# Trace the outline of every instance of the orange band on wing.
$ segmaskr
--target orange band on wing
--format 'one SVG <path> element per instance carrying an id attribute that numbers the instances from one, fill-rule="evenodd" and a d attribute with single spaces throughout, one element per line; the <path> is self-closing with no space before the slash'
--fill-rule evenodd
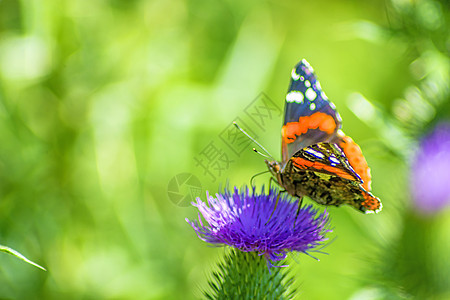
<path id="1" fill-rule="evenodd" d="M 378 198 L 374 196 L 369 193 L 365 193 L 367 194 L 364 194 L 365 201 L 364 201 L 360 204 L 368 210 L 373 211 L 379 211 L 381 208 L 381 202 Z"/>
<path id="2" fill-rule="evenodd" d="M 341 169 L 328 165 L 318 162 L 314 162 L 298 157 L 297 157 L 292 158 L 292 159 L 294 166 L 300 169 L 307 169 L 313 171 L 312 169 L 314 169 L 318 171 L 324 170 L 342 178 L 348 179 L 354 181 L 356 180 L 356 178 L 350 174 Z"/>
<path id="3" fill-rule="evenodd" d="M 317 112 L 309 116 L 300 117 L 298 122 L 290 122 L 282 127 L 282 137 L 286 144 L 294 142 L 297 137 L 305 133 L 310 129 L 318 129 L 329 134 L 331 134 L 335 131 L 336 127 L 336 123 L 332 116 L 321 112 Z"/>
<path id="4" fill-rule="evenodd" d="M 342 142 L 339 143 L 339 145 L 344 152 L 350 164 L 358 175 L 360 176 L 363 181 L 362 187 L 367 191 L 371 191 L 371 180 L 370 169 L 364 157 L 360 148 L 351 138 L 347 136 L 342 137 Z"/>

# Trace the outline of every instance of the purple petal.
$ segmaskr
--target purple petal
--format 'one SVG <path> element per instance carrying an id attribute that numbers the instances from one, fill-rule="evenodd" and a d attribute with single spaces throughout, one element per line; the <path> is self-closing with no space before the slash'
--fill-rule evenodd
<path id="1" fill-rule="evenodd" d="M 228 245 L 246 252 L 254 251 L 264 255 L 268 260 L 273 262 L 285 259 L 288 252 L 294 251 L 307 252 L 323 244 L 326 240 L 325 233 L 332 231 L 327 229 L 329 217 L 327 212 L 320 214 L 311 206 L 303 206 L 296 217 L 299 201 L 289 202 L 289 196 L 280 197 L 275 212 L 274 208 L 279 193 L 273 189 L 268 194 L 257 194 L 254 190 L 250 192 L 246 187 L 240 191 L 236 188 L 232 191 L 226 190 L 214 197 L 207 195 L 207 204 L 199 199 L 192 205 L 198 208 L 208 225 L 204 225 L 201 221 L 186 221 L 193 227 L 200 239 L 212 244 L 220 246 Z"/>
<path id="2" fill-rule="evenodd" d="M 436 212 L 450 205 L 450 123 L 441 123 L 434 129 L 432 133 L 425 137 L 421 142 L 418 151 L 412 164 L 411 177 L 411 189 L 415 205 L 421 212 L 430 213 Z"/>

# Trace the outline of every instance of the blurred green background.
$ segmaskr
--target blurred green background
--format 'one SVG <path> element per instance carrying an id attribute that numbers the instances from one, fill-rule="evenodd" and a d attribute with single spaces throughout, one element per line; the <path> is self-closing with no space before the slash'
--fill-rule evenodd
<path id="1" fill-rule="evenodd" d="M 403 291 L 402 277 L 385 263 L 393 258 L 391 249 L 401 244 L 422 247 L 413 234 L 404 238 L 410 207 L 408 164 L 420 136 L 440 118 L 448 117 L 448 47 L 448 3 L 434 0 L 357 1 L 230 1 L 186 0 L 164 1 L 124 0 L 83 1 L 25 1 L 1 0 L 0 5 L 0 244 L 12 247 L 49 270 L 44 272 L 6 254 L 0 254 L 0 297 L 6 299 L 195 299 L 200 297 L 215 263 L 224 253 L 223 248 L 212 248 L 200 241 L 184 219 L 197 217 L 195 209 L 168 197 L 169 182 L 179 173 L 193 174 L 201 182 L 203 200 L 206 190 L 213 192 L 228 181 L 233 185 L 247 184 L 251 176 L 266 169 L 262 157 L 249 150 L 236 155 L 220 139 L 233 120 L 239 117 L 275 157 L 280 157 L 280 132 L 282 116 L 274 113 L 262 127 L 255 126 L 246 111 L 262 93 L 282 110 L 292 67 L 305 57 L 314 68 L 328 97 L 335 103 L 344 120 L 343 130 L 360 144 L 372 170 L 374 194 L 382 199 L 385 208 L 380 215 L 363 215 L 349 207 L 329 209 L 336 239 L 326 249 L 329 255 L 318 255 L 320 263 L 302 254 L 289 262 L 296 276 L 300 299 L 395 299 L 415 294 L 414 290 Z M 443 279 L 448 275 L 448 211 L 426 219 L 436 236 L 426 248 L 432 251 L 437 274 Z M 231 159 L 213 180 L 196 162 L 211 142 Z M 430 284 L 421 269 L 414 269 L 417 282 Z M 257 185 L 268 184 L 268 175 L 257 179 Z M 450 293 L 445 289 L 436 292 L 436 300 Z M 389 280 L 395 292 L 389 293 L 383 280 Z"/>

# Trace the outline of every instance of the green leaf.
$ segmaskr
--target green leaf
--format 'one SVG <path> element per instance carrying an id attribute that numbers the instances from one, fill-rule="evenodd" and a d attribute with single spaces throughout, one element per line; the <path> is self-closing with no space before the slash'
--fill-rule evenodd
<path id="1" fill-rule="evenodd" d="M 13 249 L 6 246 L 0 245 L 0 251 L 8 253 L 15 256 L 20 259 L 36 267 L 45 271 L 47 270 L 43 267 L 26 258 L 26 257 L 17 251 Z"/>

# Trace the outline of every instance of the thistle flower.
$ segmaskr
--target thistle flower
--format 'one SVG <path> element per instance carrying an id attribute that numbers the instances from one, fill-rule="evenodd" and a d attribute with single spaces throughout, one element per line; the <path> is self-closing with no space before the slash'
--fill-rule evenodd
<path id="1" fill-rule="evenodd" d="M 329 231 L 328 226 L 328 213 L 319 214 L 312 206 L 303 206 L 297 214 L 299 200 L 292 202 L 288 200 L 290 196 L 280 196 L 276 190 L 270 190 L 268 194 L 264 194 L 264 188 L 262 194 L 256 195 L 254 188 L 251 193 L 248 188 L 243 188 L 240 192 L 236 187 L 233 192 L 227 189 L 223 193 L 217 194 L 215 198 L 207 194 L 208 205 L 197 197 L 197 202 L 191 204 L 199 209 L 199 218 L 197 222 L 186 220 L 194 229 L 200 239 L 208 243 L 218 246 L 228 245 L 244 252 L 256 252 L 266 257 L 269 266 L 273 266 L 272 262 L 280 261 L 286 258 L 288 252 L 297 251 L 305 253 L 321 245 L 326 240 L 325 235 Z M 208 224 L 203 224 L 200 214 L 201 214 Z"/>
<path id="2" fill-rule="evenodd" d="M 450 205 L 450 189 L 449 185 L 450 181 L 450 123 L 441 123 L 435 127 L 435 129 L 421 141 L 418 151 L 412 165 L 411 174 L 411 189 L 415 205 L 418 210 L 427 213 L 432 213 L 440 210 Z"/>

